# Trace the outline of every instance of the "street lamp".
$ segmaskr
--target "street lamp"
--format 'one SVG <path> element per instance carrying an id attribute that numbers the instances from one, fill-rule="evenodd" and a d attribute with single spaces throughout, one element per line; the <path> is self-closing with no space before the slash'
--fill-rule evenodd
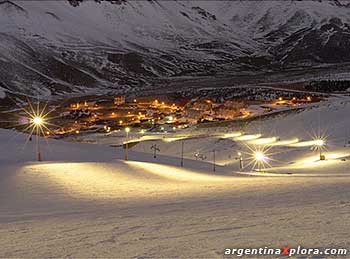
<path id="1" fill-rule="evenodd" d="M 43 108 L 38 101 L 36 107 L 36 109 L 32 104 L 28 98 L 28 104 L 29 108 L 19 107 L 27 114 L 27 118 L 20 119 L 20 124 L 28 124 L 24 131 L 31 130 L 25 143 L 25 146 L 28 141 L 32 141 L 32 137 L 35 132 L 36 136 L 36 151 L 33 153 L 36 153 L 38 161 L 42 161 L 42 156 L 40 148 L 40 136 L 46 138 L 50 135 L 50 131 L 46 125 L 49 125 L 48 120 L 49 122 L 49 114 L 56 110 L 54 109 L 47 112 L 45 109 L 47 108 L 47 103 Z"/>
<path id="2" fill-rule="evenodd" d="M 325 155 L 322 154 L 322 149 L 325 144 L 325 141 L 321 139 L 319 139 L 315 141 L 315 145 L 318 149 L 319 150 L 319 154 L 320 160 L 325 160 Z"/>
<path id="3" fill-rule="evenodd" d="M 256 162 L 258 165 L 258 170 L 261 171 L 261 167 L 267 160 L 268 159 L 264 153 L 260 151 L 258 151 L 254 153 L 254 158 Z"/>
<path id="4" fill-rule="evenodd" d="M 125 161 L 128 161 L 128 141 L 130 129 L 131 128 L 127 127 L 125 129 L 126 134 L 126 138 L 125 151 Z"/>
<path id="5" fill-rule="evenodd" d="M 256 160 L 259 161 L 263 161 L 265 158 L 264 154 L 261 152 L 256 152 L 254 155 Z"/>
<path id="6" fill-rule="evenodd" d="M 184 141 L 181 141 L 181 167 L 185 166 L 184 165 Z"/>
<path id="7" fill-rule="evenodd" d="M 34 116 L 36 117 L 33 117 L 31 122 L 36 131 L 37 139 L 36 145 L 37 153 L 37 159 L 39 162 L 43 160 L 42 159 L 40 148 L 40 145 L 39 136 L 42 125 L 43 127 L 44 122 L 43 118 L 39 116 Z"/>
<path id="8" fill-rule="evenodd" d="M 239 163 L 240 167 L 240 171 L 244 170 L 243 169 L 243 160 L 242 153 L 240 152 L 236 153 L 238 154 Z"/>
<path id="9" fill-rule="evenodd" d="M 157 146 L 157 144 L 155 144 L 151 146 L 151 148 L 153 151 L 153 157 L 156 158 L 157 158 L 157 152 L 160 152 L 160 150 Z"/>
<path id="10" fill-rule="evenodd" d="M 32 123 L 36 126 L 41 126 L 43 123 L 43 119 L 40 117 L 34 117 L 32 121 Z"/>
<path id="11" fill-rule="evenodd" d="M 213 171 L 216 172 L 216 151 L 214 148 L 213 153 Z"/>

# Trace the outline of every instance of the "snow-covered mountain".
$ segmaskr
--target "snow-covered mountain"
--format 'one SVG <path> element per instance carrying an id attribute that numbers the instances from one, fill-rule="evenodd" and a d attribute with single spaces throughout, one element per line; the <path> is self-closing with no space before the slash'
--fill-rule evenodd
<path id="1" fill-rule="evenodd" d="M 99 93 L 111 91 L 138 91 L 152 86 L 153 79 L 183 76 L 213 75 L 246 71 L 278 71 L 302 65 L 311 66 L 346 62 L 350 61 L 350 8 L 346 1 L 176 1 L 131 1 L 127 0 L 105 1 L 84 1 L 80 0 L 54 1 L 32 1 L 0 0 L 0 97 L 4 97 L 6 92 L 30 94 L 37 94 L 38 88 L 41 95 L 81 93 Z"/>

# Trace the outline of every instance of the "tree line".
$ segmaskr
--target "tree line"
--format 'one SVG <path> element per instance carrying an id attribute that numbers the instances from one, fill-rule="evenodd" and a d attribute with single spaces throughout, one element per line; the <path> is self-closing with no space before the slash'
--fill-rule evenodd
<path id="1" fill-rule="evenodd" d="M 318 92 L 329 92 L 346 91 L 349 89 L 350 91 L 350 80 L 322 80 L 318 81 L 311 81 L 305 88 L 306 90 Z"/>

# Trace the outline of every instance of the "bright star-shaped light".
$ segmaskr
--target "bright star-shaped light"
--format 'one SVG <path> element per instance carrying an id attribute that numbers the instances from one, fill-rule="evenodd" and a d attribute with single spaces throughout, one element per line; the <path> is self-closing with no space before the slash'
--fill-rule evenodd
<path id="1" fill-rule="evenodd" d="M 246 168 L 250 168 L 253 170 L 261 171 L 266 169 L 267 168 L 272 167 L 270 163 L 274 162 L 278 162 L 279 161 L 274 159 L 274 155 L 278 154 L 279 152 L 278 151 L 274 152 L 271 151 L 272 147 L 270 146 L 254 145 L 245 145 L 248 150 L 244 151 L 239 151 L 238 156 L 242 159 L 243 155 L 245 157 L 244 161 L 248 161 L 248 162 L 245 167 Z"/>
<path id="2" fill-rule="evenodd" d="M 267 160 L 267 158 L 263 152 L 259 152 L 259 151 L 255 153 L 254 156 L 255 159 L 260 162 L 263 162 Z"/>
<path id="3" fill-rule="evenodd" d="M 28 137 L 25 144 L 26 145 L 31 138 L 33 134 L 37 135 L 39 137 L 41 136 L 46 137 L 52 134 L 47 134 L 47 132 L 52 133 L 48 126 L 56 126 L 56 125 L 49 123 L 50 119 L 49 115 L 53 112 L 54 112 L 56 108 L 52 109 L 53 110 L 46 111 L 47 105 L 49 104 L 42 105 L 38 102 L 36 106 L 36 108 L 28 99 L 28 108 L 21 107 L 23 111 L 27 114 L 27 117 L 22 121 L 26 121 L 27 127 L 22 131 L 26 132 L 28 129 L 29 131 Z"/>
<path id="4" fill-rule="evenodd" d="M 32 123 L 38 126 L 42 125 L 44 121 L 43 120 L 41 117 L 35 117 L 32 119 Z"/>
<path id="5" fill-rule="evenodd" d="M 321 139 L 317 139 L 319 140 L 315 140 L 315 145 L 320 147 L 324 145 L 325 143 L 325 141 Z"/>

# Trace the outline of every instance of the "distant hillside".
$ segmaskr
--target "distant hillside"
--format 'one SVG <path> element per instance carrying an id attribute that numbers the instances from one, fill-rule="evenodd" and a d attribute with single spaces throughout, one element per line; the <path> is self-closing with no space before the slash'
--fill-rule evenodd
<path id="1" fill-rule="evenodd" d="M 0 1 L 0 99 L 8 93 L 48 96 L 56 95 L 116 92 L 135 92 L 152 87 L 153 79 L 222 75 L 226 73 L 257 73 L 286 71 L 297 67 L 316 67 L 347 63 L 350 59 L 350 7 L 346 1 L 139 1 L 118 0 L 114 1 L 83 1 L 79 0 L 59 1 Z"/>

